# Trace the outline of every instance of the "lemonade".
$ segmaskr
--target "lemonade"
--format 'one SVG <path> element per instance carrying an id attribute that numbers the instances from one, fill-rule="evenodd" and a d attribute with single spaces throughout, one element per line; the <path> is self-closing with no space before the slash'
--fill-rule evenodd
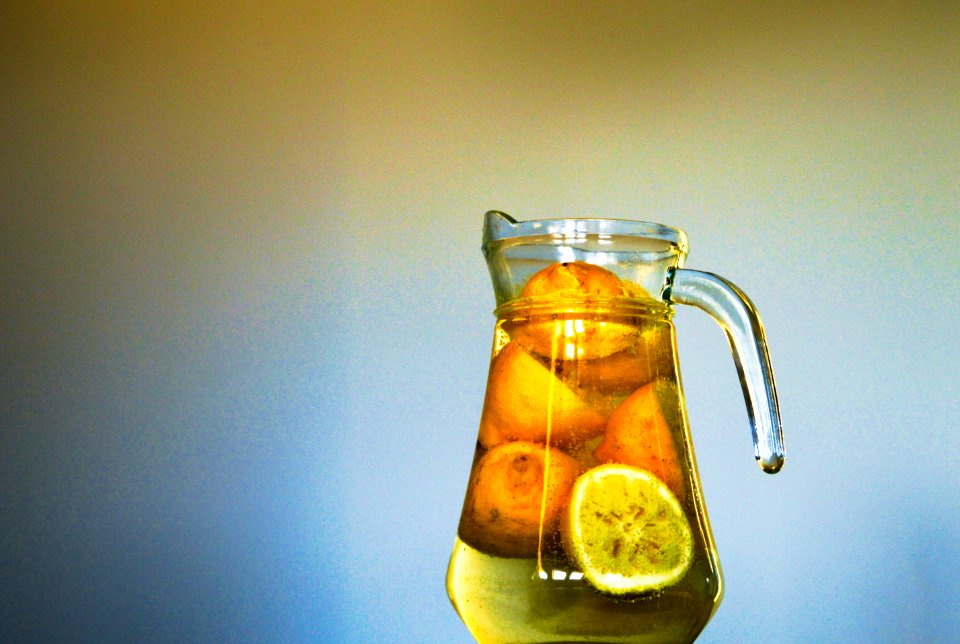
<path id="1" fill-rule="evenodd" d="M 723 595 L 719 564 L 703 507 L 676 366 L 675 336 L 669 306 L 645 295 L 642 289 L 595 266 L 556 264 L 532 276 L 518 299 L 499 308 L 491 365 L 474 460 L 447 579 L 447 591 L 462 620 L 479 642 L 690 642 L 700 633 Z"/>

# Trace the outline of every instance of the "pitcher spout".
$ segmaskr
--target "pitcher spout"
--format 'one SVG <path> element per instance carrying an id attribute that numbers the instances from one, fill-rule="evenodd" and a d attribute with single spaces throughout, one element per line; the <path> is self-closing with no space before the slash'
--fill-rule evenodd
<path id="1" fill-rule="evenodd" d="M 484 245 L 491 240 L 499 239 L 510 236 L 512 231 L 519 225 L 519 222 L 508 214 L 497 210 L 491 210 L 486 212 L 484 217 L 483 244 Z"/>

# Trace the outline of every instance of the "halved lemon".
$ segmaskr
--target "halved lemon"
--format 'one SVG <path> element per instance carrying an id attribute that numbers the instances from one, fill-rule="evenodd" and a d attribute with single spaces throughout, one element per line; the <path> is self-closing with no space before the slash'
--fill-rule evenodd
<path id="1" fill-rule="evenodd" d="M 579 477 L 573 487 L 569 510 L 562 527 L 565 549 L 592 585 L 600 591 L 618 595 L 653 592 L 678 582 L 690 567 L 693 557 L 693 534 L 679 502 L 664 482 L 648 471 L 627 465 L 612 463 L 594 467 Z"/>

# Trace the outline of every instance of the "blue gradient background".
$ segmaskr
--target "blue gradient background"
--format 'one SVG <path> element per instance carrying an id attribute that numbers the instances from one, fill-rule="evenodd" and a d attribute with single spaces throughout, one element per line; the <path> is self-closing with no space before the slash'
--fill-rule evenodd
<path id="1" fill-rule="evenodd" d="M 960 283 L 960 16 L 957 3 L 358 3 L 12 2 L 0 8 L 0 593 L 1 641 L 470 642 L 444 593 L 443 579 L 470 464 L 492 333 L 492 294 L 479 248 L 482 212 L 498 207 L 520 218 L 596 215 L 655 220 L 684 228 L 692 240 L 689 266 L 725 275 L 748 292 L 764 315 L 779 387 L 789 457 L 781 474 L 766 477 L 755 467 L 736 374 L 721 329 L 696 310 L 677 313 L 684 379 L 703 484 L 728 583 L 726 598 L 702 642 L 948 642 L 960 631 L 960 508 L 958 418 Z"/>

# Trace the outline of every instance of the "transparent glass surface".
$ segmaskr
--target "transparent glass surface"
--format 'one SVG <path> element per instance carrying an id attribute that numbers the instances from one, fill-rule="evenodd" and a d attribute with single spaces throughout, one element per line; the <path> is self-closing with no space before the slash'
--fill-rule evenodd
<path id="1" fill-rule="evenodd" d="M 732 284 L 711 274 L 682 269 L 688 248 L 684 232 L 654 223 L 609 219 L 552 219 L 521 222 L 493 210 L 485 218 L 483 244 L 498 307 L 485 398 L 463 506 L 447 574 L 447 594 L 470 632 L 481 642 L 691 642 L 701 632 L 722 599 L 723 582 L 700 485 L 680 380 L 672 303 L 692 304 L 710 313 L 727 333 L 745 392 L 757 458 L 765 472 L 776 472 L 782 464 L 783 453 L 776 394 L 761 322 L 748 298 Z"/>
<path id="2" fill-rule="evenodd" d="M 651 301 L 647 307 L 620 303 L 579 309 L 569 302 L 560 307 L 516 305 L 501 308 L 496 327 L 488 386 L 468 488 L 447 577 L 447 591 L 462 620 L 479 642 L 691 642 L 707 622 L 723 596 L 720 567 L 703 504 L 675 358 L 675 336 L 668 306 Z M 566 499 L 542 501 L 544 489 L 569 485 L 570 479 L 603 463 L 628 463 L 655 473 L 676 497 L 693 534 L 692 563 L 682 577 L 665 588 L 617 596 L 593 586 L 564 546 L 562 516 Z M 616 422 L 615 412 L 631 405 L 639 409 L 635 422 Z M 515 474 L 522 465 L 524 476 Z"/>
<path id="3" fill-rule="evenodd" d="M 666 284 L 668 271 L 683 266 L 687 250 L 687 236 L 682 230 L 654 223 L 614 219 L 555 219 L 518 222 L 506 214 L 490 210 L 485 217 L 482 248 L 488 265 L 498 306 L 517 297 L 530 277 L 547 266 L 559 262 L 583 262 L 603 267 L 621 278 L 644 288 L 649 296 L 659 300 Z"/>

